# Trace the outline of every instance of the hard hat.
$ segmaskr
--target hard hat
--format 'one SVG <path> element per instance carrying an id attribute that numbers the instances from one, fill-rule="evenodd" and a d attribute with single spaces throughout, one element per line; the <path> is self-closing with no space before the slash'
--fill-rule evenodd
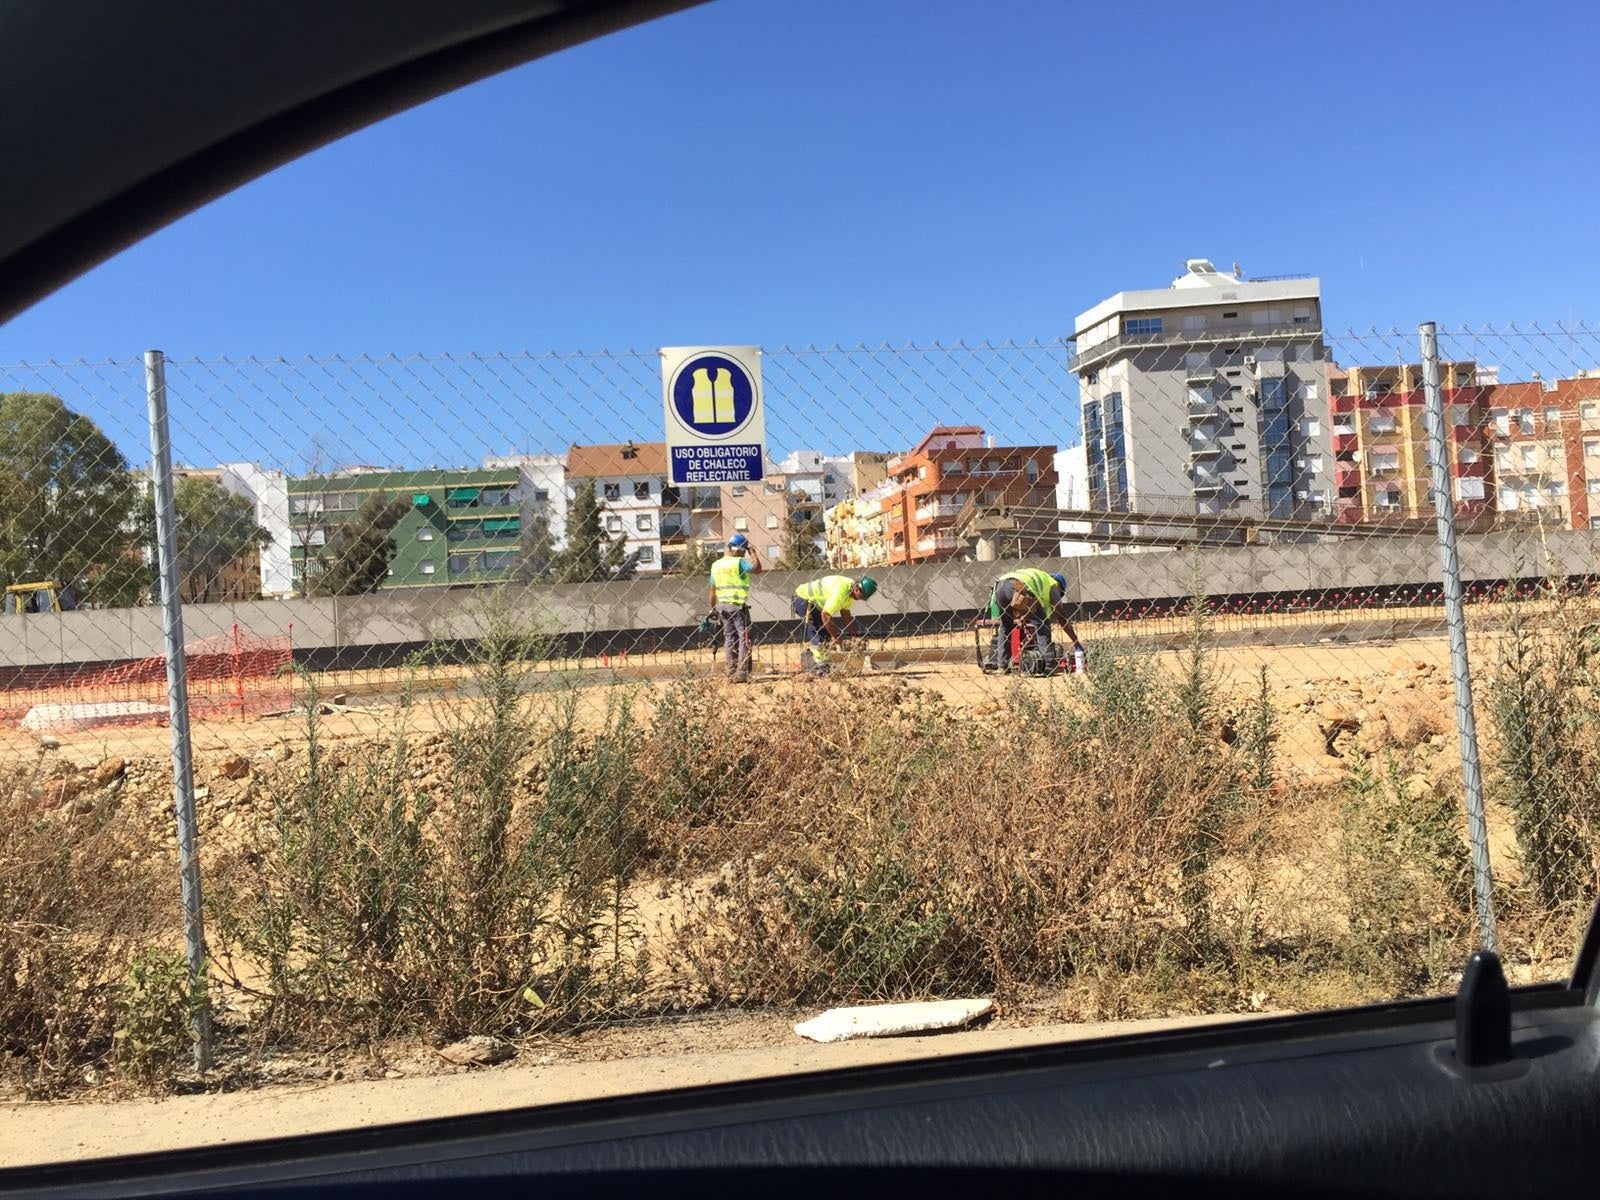
<path id="1" fill-rule="evenodd" d="M 1067 581 L 1063 573 L 1052 573 L 1051 577 L 1054 581 L 1061 589 L 1064 595 L 1067 588 Z"/>
<path id="2" fill-rule="evenodd" d="M 858 583 L 862 598 L 870 598 L 875 592 L 877 588 L 876 581 L 869 576 L 863 576 Z"/>
<path id="3" fill-rule="evenodd" d="M 748 538 L 742 533 L 735 533 L 728 543 L 729 550 L 743 550 L 748 544 Z"/>

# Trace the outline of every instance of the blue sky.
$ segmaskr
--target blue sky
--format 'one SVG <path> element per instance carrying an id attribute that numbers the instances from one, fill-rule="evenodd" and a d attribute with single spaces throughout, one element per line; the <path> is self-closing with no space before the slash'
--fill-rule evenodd
<path id="1" fill-rule="evenodd" d="M 1164 285 L 1190 254 L 1241 263 L 1248 274 L 1319 273 L 1329 328 L 1600 319 L 1600 156 L 1595 153 L 1600 99 L 1591 64 L 1600 18 L 1583 2 L 1295 5 L 1247 0 L 1135 6 L 1016 0 L 723 0 L 490 79 L 333 145 L 189 216 L 0 328 L 0 362 L 129 357 L 152 345 L 178 357 L 602 349 L 700 343 L 790 344 L 1060 338 L 1078 312 L 1118 289 Z"/>

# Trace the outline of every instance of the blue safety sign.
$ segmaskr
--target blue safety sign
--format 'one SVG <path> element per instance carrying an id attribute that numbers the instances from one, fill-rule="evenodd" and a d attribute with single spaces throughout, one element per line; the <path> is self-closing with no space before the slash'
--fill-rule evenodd
<path id="1" fill-rule="evenodd" d="M 680 347 L 661 350 L 666 434 L 670 480 L 674 484 L 719 484 L 761 481 L 765 456 L 759 347 Z"/>

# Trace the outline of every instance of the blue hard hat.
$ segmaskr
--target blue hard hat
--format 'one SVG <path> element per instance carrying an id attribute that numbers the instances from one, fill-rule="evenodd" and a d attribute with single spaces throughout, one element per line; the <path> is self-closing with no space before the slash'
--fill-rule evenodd
<path id="1" fill-rule="evenodd" d="M 1054 581 L 1061 589 L 1064 595 L 1067 589 L 1067 581 L 1063 573 L 1052 573 L 1051 577 Z"/>
<path id="2" fill-rule="evenodd" d="M 743 533 L 735 533 L 728 543 L 729 549 L 736 550 L 745 548 L 748 544 L 748 539 Z"/>

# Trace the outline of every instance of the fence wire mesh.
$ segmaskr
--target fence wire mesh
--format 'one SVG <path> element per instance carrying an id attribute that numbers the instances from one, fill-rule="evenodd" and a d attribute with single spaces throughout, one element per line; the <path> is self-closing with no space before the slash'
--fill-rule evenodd
<path id="1" fill-rule="evenodd" d="M 1473 943 L 1472 899 L 1415 330 L 1330 336 L 1291 306 L 1126 320 L 1056 343 L 776 349 L 762 355 L 769 460 L 759 483 L 673 487 L 668 479 L 655 352 L 166 361 L 213 984 L 225 1044 L 545 1030 L 623 1018 L 984 992 L 1043 1018 L 1314 1006 L 1444 990 Z M 164 1000 L 128 1001 L 162 987 L 177 904 L 143 368 L 129 361 L 0 366 L 0 751 L 8 765 L 6 961 L 22 964 L 0 1012 L 37 1087 L 54 1087 L 86 1065 L 158 1077 Z M 1600 477 L 1600 336 L 1588 328 L 1443 332 L 1441 368 L 1504 951 L 1514 981 L 1561 975 L 1596 878 L 1600 749 L 1593 698 Z M 755 574 L 710 577 L 737 534 Z"/>

